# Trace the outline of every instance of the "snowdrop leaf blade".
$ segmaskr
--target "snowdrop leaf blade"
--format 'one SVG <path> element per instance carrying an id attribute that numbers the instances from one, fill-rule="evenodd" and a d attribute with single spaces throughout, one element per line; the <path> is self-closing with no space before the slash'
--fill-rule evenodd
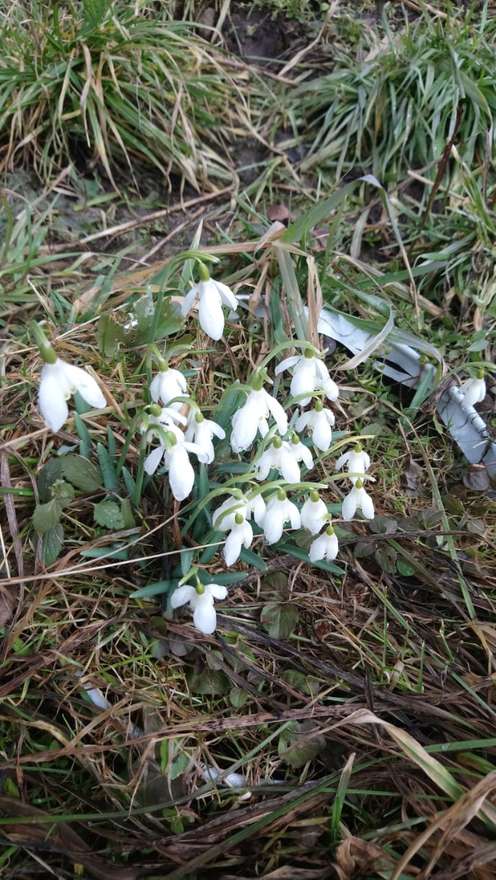
<path id="1" fill-rule="evenodd" d="M 157 581 L 131 593 L 129 598 L 149 598 L 169 592 L 173 586 L 174 582 L 170 580 L 164 580 L 162 581 Z"/>

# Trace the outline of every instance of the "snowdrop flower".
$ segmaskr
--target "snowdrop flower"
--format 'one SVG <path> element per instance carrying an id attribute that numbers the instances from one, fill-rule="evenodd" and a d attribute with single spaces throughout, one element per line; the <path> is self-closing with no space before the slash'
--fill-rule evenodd
<path id="1" fill-rule="evenodd" d="M 486 384 L 484 378 L 481 376 L 477 378 L 472 378 L 467 380 L 461 384 L 460 389 L 464 396 L 464 403 L 469 406 L 474 406 L 474 404 L 482 402 L 486 395 Z"/>
<path id="2" fill-rule="evenodd" d="M 303 355 L 290 356 L 276 366 L 275 374 L 278 375 L 288 369 L 292 370 L 292 379 L 290 389 L 291 396 L 300 398 L 301 405 L 305 406 L 310 402 L 312 394 L 317 390 L 322 390 L 328 399 L 334 401 L 339 397 L 339 390 L 337 385 L 330 377 L 329 372 L 323 360 L 315 355 L 311 349 L 306 349 Z"/>
<path id="3" fill-rule="evenodd" d="M 262 496 L 259 492 L 251 496 L 244 496 L 239 497 L 229 496 L 216 510 L 213 515 L 213 524 L 215 529 L 222 531 L 227 531 L 234 528 L 236 514 L 241 514 L 245 520 L 253 515 L 254 520 L 259 527 L 262 527 L 264 518 L 266 513 L 266 506 Z"/>
<path id="4" fill-rule="evenodd" d="M 57 432 L 63 426 L 69 415 L 67 400 L 74 394 L 78 392 L 88 405 L 97 409 L 106 407 L 106 400 L 95 379 L 85 370 L 68 363 L 59 358 L 56 352 L 49 342 L 41 326 L 35 322 L 30 322 L 30 330 L 44 363 L 41 371 L 38 395 L 38 403 L 40 412 L 46 424 L 52 431 Z"/>
<path id="5" fill-rule="evenodd" d="M 230 439 L 231 446 L 234 452 L 239 453 L 247 450 L 252 446 L 258 431 L 263 438 L 269 431 L 268 421 L 269 415 L 273 417 L 276 423 L 278 432 L 282 435 L 286 433 L 288 428 L 288 421 L 287 416 L 279 402 L 262 387 L 263 378 L 258 376 L 256 380 L 256 386 L 250 391 L 244 404 L 234 415 L 232 419 L 232 431 Z"/>
<path id="6" fill-rule="evenodd" d="M 52 348 L 54 360 L 50 362 L 45 362 L 42 368 L 38 397 L 38 401 L 40 412 L 47 426 L 54 432 L 59 431 L 69 416 L 67 401 L 74 393 L 78 392 L 88 405 L 99 410 L 106 406 L 106 400 L 96 381 L 86 370 L 68 363 L 58 358 Z"/>
<path id="7" fill-rule="evenodd" d="M 198 303 L 199 319 L 200 326 L 209 337 L 216 341 L 221 339 L 224 329 L 224 317 L 222 306 L 225 305 L 235 312 L 238 306 L 237 298 L 228 286 L 211 278 L 206 267 L 200 262 L 199 269 L 201 280 L 195 284 L 184 298 L 181 306 L 182 316 L 187 316 L 194 306 Z"/>
<path id="8" fill-rule="evenodd" d="M 156 471 L 163 458 L 165 467 L 168 472 L 169 482 L 173 496 L 178 501 L 183 501 L 190 495 L 194 484 L 195 474 L 187 452 L 191 452 L 199 456 L 203 451 L 197 444 L 186 441 L 183 432 L 175 425 L 169 423 L 163 437 L 164 441 L 146 457 L 144 464 L 145 473 L 152 475 Z"/>
<path id="9" fill-rule="evenodd" d="M 214 436 L 224 440 L 225 433 L 221 426 L 212 420 L 205 419 L 201 412 L 196 412 L 192 416 L 185 434 L 187 441 L 193 441 L 202 451 L 198 455 L 199 461 L 208 464 L 213 463 L 215 454 L 212 440 Z"/>
<path id="10" fill-rule="evenodd" d="M 219 784 L 230 788 L 241 788 L 246 786 L 246 780 L 245 776 L 239 773 L 233 772 L 223 775 L 223 771 L 208 765 L 201 765 L 199 769 L 203 778 L 207 782 L 211 782 L 215 783 L 219 780 Z"/>
<path id="11" fill-rule="evenodd" d="M 303 460 L 309 470 L 313 465 L 313 459 L 311 453 L 299 440 L 298 436 L 294 434 L 291 442 L 283 441 L 278 437 L 274 437 L 271 446 L 264 451 L 257 464 L 256 479 L 261 481 L 266 479 L 271 469 L 277 469 L 285 481 L 289 483 L 300 483 L 300 472 L 299 461 Z"/>
<path id="12" fill-rule="evenodd" d="M 239 558 L 242 547 L 249 548 L 253 539 L 253 531 L 250 524 L 241 512 L 237 512 L 234 517 L 234 523 L 226 540 L 223 550 L 223 556 L 227 566 L 233 565 Z"/>
<path id="13" fill-rule="evenodd" d="M 171 426 L 175 427 L 176 423 L 184 427 L 188 424 L 185 416 L 172 407 L 163 407 L 158 404 L 149 404 L 145 409 L 145 414 L 139 430 L 145 435 L 146 442 L 150 442 L 156 438 L 161 439 L 165 429 Z"/>
<path id="14" fill-rule="evenodd" d="M 349 493 L 344 497 L 342 505 L 342 514 L 343 520 L 348 521 L 352 520 L 358 510 L 361 510 L 365 518 L 370 519 L 374 519 L 374 506 L 373 501 L 364 488 L 362 480 L 358 479 Z"/>
<path id="15" fill-rule="evenodd" d="M 217 585 L 213 583 L 205 585 L 199 583 L 196 588 L 190 585 L 184 585 L 178 588 L 173 592 L 170 602 L 172 610 L 187 604 L 188 603 L 193 613 L 193 624 L 201 632 L 206 635 L 212 634 L 216 628 L 216 613 L 214 605 L 214 599 L 225 599 L 227 595 L 227 589 L 223 586 Z"/>
<path id="16" fill-rule="evenodd" d="M 174 398 L 187 396 L 188 392 L 187 381 L 185 377 L 179 370 L 171 368 L 165 368 L 158 373 L 153 379 L 150 385 L 150 395 L 156 404 L 159 400 L 165 407 Z M 172 405 L 177 409 L 182 405 L 178 402 Z"/>
<path id="17" fill-rule="evenodd" d="M 325 531 L 317 538 L 313 541 L 309 549 L 309 557 L 312 562 L 323 560 L 333 561 L 336 557 L 339 549 L 338 540 L 335 534 L 333 526 L 329 525 Z"/>
<path id="18" fill-rule="evenodd" d="M 360 444 L 357 444 L 354 450 L 347 451 L 337 459 L 335 466 L 336 470 L 341 470 L 345 465 L 351 480 L 355 485 L 366 472 L 370 466 L 370 457 L 362 448 Z"/>
<path id="19" fill-rule="evenodd" d="M 306 428 L 312 431 L 312 442 L 320 451 L 327 451 L 331 445 L 332 439 L 332 428 L 335 423 L 335 417 L 333 412 L 329 409 L 324 407 L 321 401 L 317 400 L 313 408 L 307 412 L 301 413 L 295 424 L 296 430 L 300 431 Z"/>
<path id="20" fill-rule="evenodd" d="M 299 528 L 301 524 L 300 514 L 297 507 L 288 499 L 286 493 L 281 490 L 271 498 L 268 503 L 263 527 L 266 540 L 268 544 L 273 544 L 280 540 L 284 526 L 288 521 L 293 529 Z"/>
<path id="21" fill-rule="evenodd" d="M 309 498 L 305 502 L 301 510 L 301 525 L 312 534 L 317 534 L 329 517 L 327 506 L 320 497 L 317 491 L 312 491 Z"/>

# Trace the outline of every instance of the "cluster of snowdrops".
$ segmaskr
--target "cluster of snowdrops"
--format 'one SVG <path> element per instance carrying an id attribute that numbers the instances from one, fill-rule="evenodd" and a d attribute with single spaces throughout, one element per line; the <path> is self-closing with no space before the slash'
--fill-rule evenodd
<path id="1" fill-rule="evenodd" d="M 338 541 L 327 506 L 313 484 L 302 480 L 302 465 L 309 473 L 314 467 L 313 449 L 324 454 L 331 446 L 335 416 L 328 404 L 337 401 L 339 389 L 331 377 L 321 352 L 305 340 L 287 340 L 297 353 L 281 361 L 275 369 L 275 376 L 290 372 L 290 406 L 284 407 L 270 391 L 272 382 L 265 369 L 257 370 L 246 385 L 235 384 L 236 389 L 242 392 L 243 402 L 232 417 L 229 441 L 233 453 L 251 458 L 249 473 L 240 486 L 226 487 L 225 498 L 213 515 L 213 527 L 227 535 L 221 552 L 227 567 L 237 563 L 243 548 L 249 549 L 254 539 L 252 520 L 261 530 L 268 546 L 279 542 L 285 528 L 306 529 L 313 537 L 308 553 L 310 562 L 333 561 L 338 553 Z M 213 420 L 206 418 L 190 393 L 185 375 L 161 358 L 150 386 L 151 404 L 145 408 L 141 429 L 145 443 L 151 447 L 143 464 L 147 474 L 166 474 L 173 497 L 180 503 L 191 495 L 195 481 L 194 460 L 210 466 L 216 457 L 215 440 L 225 440 L 225 430 Z M 38 326 L 35 333 L 43 364 L 39 392 L 39 409 L 48 427 L 56 433 L 69 416 L 67 401 L 76 391 L 93 409 L 106 407 L 106 400 L 95 378 L 84 369 L 61 360 Z M 193 310 L 197 311 L 201 328 L 213 341 L 221 340 L 224 330 L 224 306 L 236 313 L 239 301 L 229 287 L 210 278 L 204 265 L 200 263 L 201 279 L 182 300 L 182 312 L 185 317 Z M 342 503 L 342 519 L 349 522 L 358 512 L 369 520 L 375 515 L 373 502 L 365 487 L 371 460 L 360 444 L 355 444 L 337 459 L 335 466 L 352 484 Z M 213 583 L 204 584 L 197 578 L 195 584 L 183 582 L 172 593 L 170 604 L 172 609 L 189 604 L 195 626 L 206 635 L 214 632 L 216 625 L 215 601 L 227 598 L 226 587 Z M 293 492 L 304 499 L 300 508 L 290 496 Z M 195 580 L 188 576 L 182 581 Z"/>

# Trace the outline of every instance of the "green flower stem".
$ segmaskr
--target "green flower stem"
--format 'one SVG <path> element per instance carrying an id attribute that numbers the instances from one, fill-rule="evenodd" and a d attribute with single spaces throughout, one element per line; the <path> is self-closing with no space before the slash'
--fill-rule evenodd
<path id="1" fill-rule="evenodd" d="M 29 326 L 30 332 L 39 350 L 40 355 L 43 361 L 47 364 L 54 364 L 58 358 L 57 353 L 50 343 L 46 335 L 40 325 L 34 321 L 32 321 Z"/>

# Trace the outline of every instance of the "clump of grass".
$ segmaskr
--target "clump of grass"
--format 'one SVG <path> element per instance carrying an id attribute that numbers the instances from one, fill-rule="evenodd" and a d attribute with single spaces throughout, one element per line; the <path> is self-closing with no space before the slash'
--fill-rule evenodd
<path id="1" fill-rule="evenodd" d="M 236 85 L 223 64 L 225 56 L 193 33 L 186 23 L 138 17 L 128 5 L 102 0 L 87 0 L 83 3 L 50 9 L 40 4 L 31 9 L 31 19 L 20 14 L 5 16 L 0 27 L 0 138 L 3 168 L 10 167 L 22 156 L 30 159 L 39 176 L 45 179 L 70 161 L 85 158 L 101 164 L 112 182 L 117 169 L 135 177 L 136 160 L 157 168 L 167 179 L 171 173 L 180 173 L 196 188 L 212 179 L 232 180 L 232 173 L 224 148 L 224 133 L 231 127 L 241 99 Z"/>
<path id="2" fill-rule="evenodd" d="M 305 123 L 313 116 L 316 133 L 308 156 L 302 164 L 303 170 L 318 167 L 333 170 L 337 177 L 357 166 L 372 172 L 384 182 L 395 182 L 409 169 L 432 165 L 440 161 L 447 144 L 453 139 L 468 164 L 476 162 L 493 144 L 492 114 L 496 105 L 496 87 L 494 79 L 495 22 L 482 17 L 479 22 L 454 16 L 437 20 L 425 16 L 396 35 L 389 30 L 379 44 L 376 37 L 365 60 L 358 64 L 353 54 L 343 54 L 332 73 L 303 84 L 300 88 L 301 116 Z"/>

